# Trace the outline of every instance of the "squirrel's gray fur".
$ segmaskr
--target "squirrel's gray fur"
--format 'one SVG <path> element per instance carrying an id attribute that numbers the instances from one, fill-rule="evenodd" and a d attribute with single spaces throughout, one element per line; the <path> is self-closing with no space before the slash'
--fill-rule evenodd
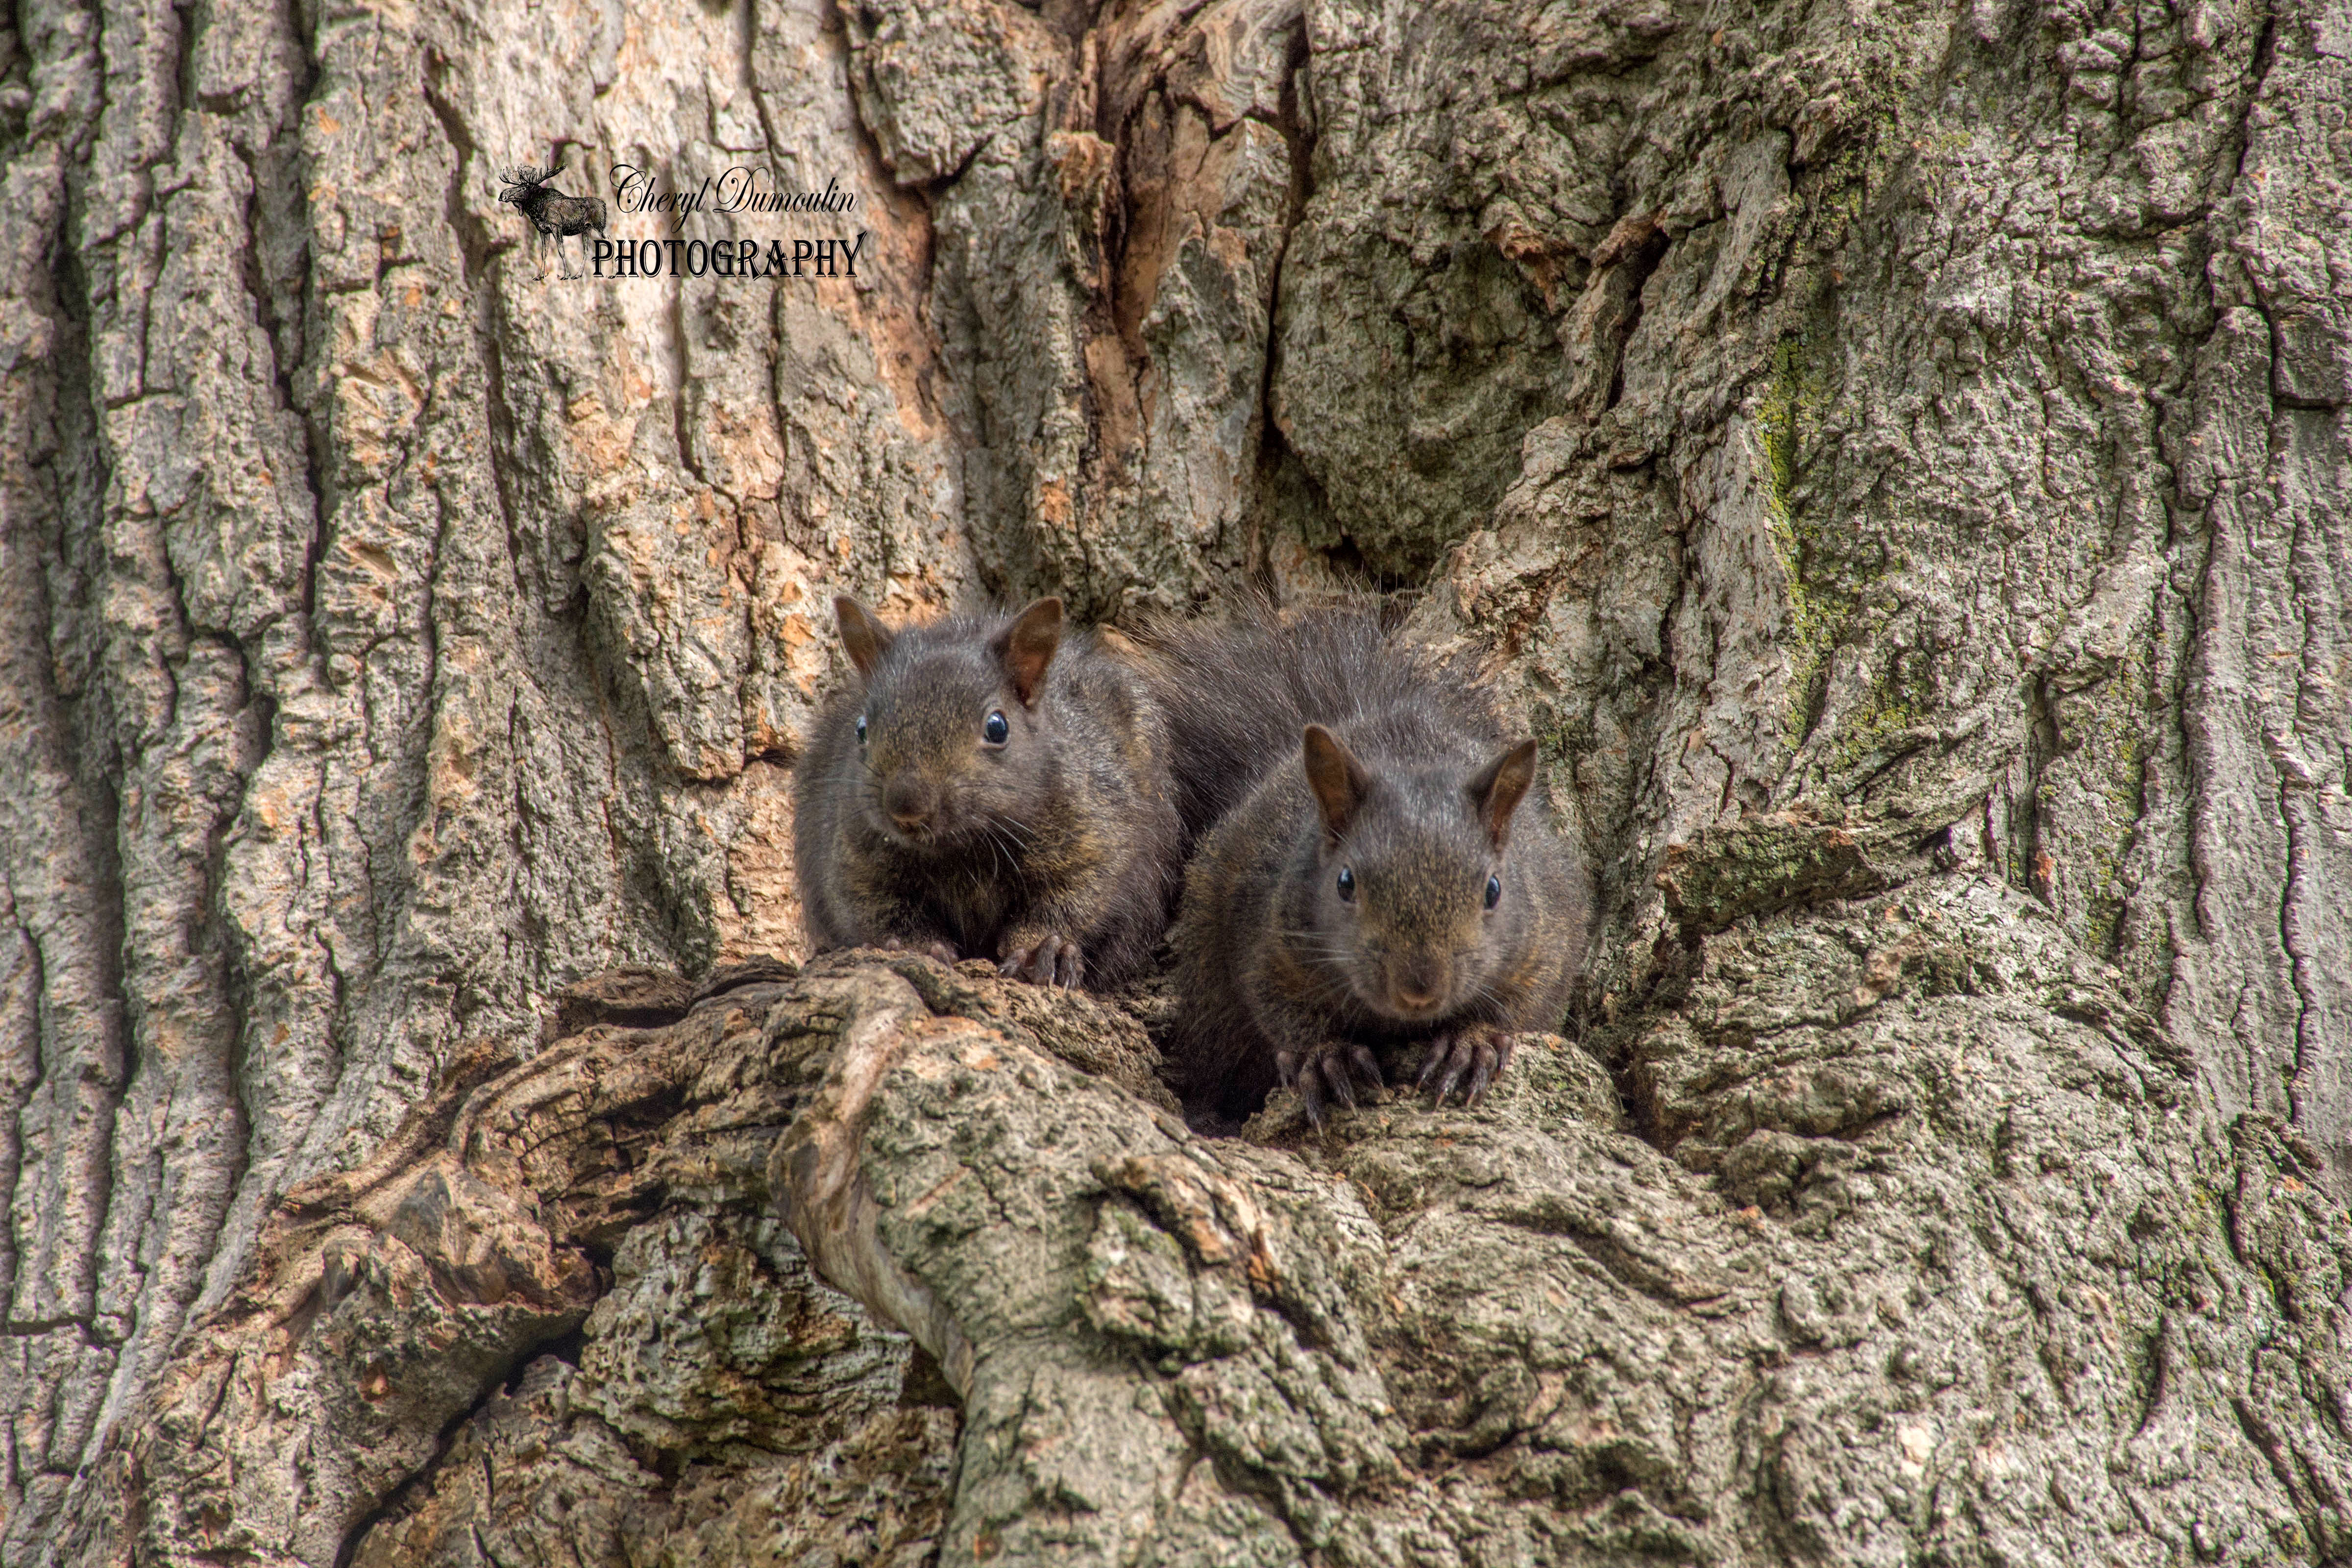
<path id="1" fill-rule="evenodd" d="M 1173 936 L 1178 963 L 1174 1060 L 1191 1109 L 1219 1122 L 1248 1115 L 1277 1081 L 1297 1084 L 1310 1120 L 1383 1082 L 1379 1055 L 1392 1047 L 1418 1050 L 1422 1087 L 1475 1100 L 1508 1062 L 1514 1033 L 1557 1028 L 1584 947 L 1592 896 L 1584 872 L 1553 827 L 1530 741 L 1514 744 L 1486 690 L 1399 639 L 1376 606 L 1355 603 L 1283 615 L 1261 606 L 1235 624 L 1164 624 L 1147 634 L 1148 663 L 1177 759 L 1177 799 L 1197 840 Z M 1339 894 L 1340 868 L 1349 871 L 1352 898 Z M 1489 876 L 1497 879 L 1496 903 L 1485 905 Z"/>
<path id="2" fill-rule="evenodd" d="M 1144 964 L 1164 931 L 1182 852 L 1165 729 L 1149 689 L 1133 667 L 1082 630 L 1064 627 L 1059 599 L 1041 599 L 1014 616 L 982 610 L 891 632 L 853 598 L 835 602 L 854 675 L 817 715 L 795 773 L 794 850 L 806 929 L 817 950 L 856 945 L 910 946 L 946 959 L 988 957 L 1007 972 L 1047 984 L 1115 986 Z M 1002 743 L 987 739 L 991 715 L 1006 721 Z"/>

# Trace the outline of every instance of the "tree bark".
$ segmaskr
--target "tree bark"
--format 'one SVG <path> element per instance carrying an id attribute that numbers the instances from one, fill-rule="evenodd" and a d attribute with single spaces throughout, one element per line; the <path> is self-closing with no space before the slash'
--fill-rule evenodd
<path id="1" fill-rule="evenodd" d="M 1185 8 L 940 0 L 553 8 L 35 3 L 0 30 L 0 1558 L 11 1563 L 824 1561 L 1511 1562 L 2337 1561 L 2352 1551 L 2352 1395 L 2342 1373 L 2352 1107 L 2352 467 L 2347 15 L 2336 0 L 1833 5 L 1214 2 Z M 1413 589 L 1415 634 L 1482 658 L 1526 713 L 1608 903 L 1566 1044 L 1528 1054 L 1491 1110 L 1433 1116 L 1398 1100 L 1309 1141 L 1273 1112 L 1240 1141 L 1185 1136 L 1150 1071 L 1165 997 L 1051 998 L 908 961 L 801 960 L 786 787 L 800 724 L 832 668 L 831 592 L 919 615 L 977 593 L 1060 592 L 1097 618 L 1212 601 L 1239 584 Z M 866 237 L 855 278 L 543 278 L 496 176 L 560 148 L 577 195 L 629 163 L 685 189 L 737 163 L 860 197 L 839 217 L 614 214 L 616 237 Z"/>

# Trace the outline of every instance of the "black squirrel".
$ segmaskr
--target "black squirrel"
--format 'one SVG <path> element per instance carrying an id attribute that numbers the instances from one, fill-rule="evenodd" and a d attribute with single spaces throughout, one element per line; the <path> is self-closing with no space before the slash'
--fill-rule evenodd
<path id="1" fill-rule="evenodd" d="M 949 962 L 980 955 L 998 962 L 1002 972 L 1044 984 L 1114 986 L 1142 966 L 1163 932 L 1182 854 L 1166 730 L 1138 670 L 1082 630 L 1066 627 L 1059 598 L 1041 598 L 1014 615 L 963 614 L 893 632 L 854 597 L 834 600 L 840 632 L 856 679 L 820 710 L 794 776 L 794 853 L 806 928 L 816 950 L 871 944 L 923 950 Z"/>
<path id="2" fill-rule="evenodd" d="M 1512 743 L 1485 691 L 1400 641 L 1377 610 L 1357 603 L 1281 616 L 1263 607 L 1236 626 L 1160 625 L 1146 636 L 1154 686 L 1168 717 L 1187 828 L 1198 834 L 1172 937 L 1178 962 L 1174 1056 L 1190 1109 L 1227 1120 L 1248 1116 L 1277 1081 L 1297 1086 L 1310 1121 L 1382 1086 L 1381 1047 L 1422 1047 L 1418 1083 L 1441 1103 L 1458 1089 L 1474 1104 L 1508 1064 L 1515 1033 L 1557 1027 L 1582 956 L 1592 900 L 1587 876 L 1550 823 L 1531 740 Z"/>

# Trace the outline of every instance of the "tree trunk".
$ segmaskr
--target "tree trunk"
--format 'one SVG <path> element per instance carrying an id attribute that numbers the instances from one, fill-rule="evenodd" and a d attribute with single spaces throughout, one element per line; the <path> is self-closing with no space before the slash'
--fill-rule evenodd
<path id="1" fill-rule="evenodd" d="M 2352 1393 L 2344 1361 L 2352 1132 L 2352 17 L 2340 0 L 1696 5 L 1685 0 L 1087 6 L 968 0 L 523 8 L 28 3 L 0 36 L 0 1560 L 21 1564 L 819 1562 L 2341 1562 L 2352 1553 Z M 1399 1100 L 1308 1140 L 1276 1107 L 1242 1140 L 1188 1138 L 1150 1074 L 1165 997 L 1055 998 L 912 960 L 801 960 L 786 788 L 799 727 L 833 667 L 832 591 L 919 615 L 975 593 L 1061 592 L 1094 617 L 1212 600 L 1245 581 L 1417 589 L 1416 635 L 1477 653 L 1527 713 L 1608 904 L 1566 1044 L 1526 1053 L 1491 1109 L 1433 1115 Z M 862 240 L 853 276 L 560 278 L 498 177 L 556 151 L 623 239 Z M 845 214 L 620 211 L 617 166 L 687 192 L 740 164 L 782 190 L 856 192 Z"/>

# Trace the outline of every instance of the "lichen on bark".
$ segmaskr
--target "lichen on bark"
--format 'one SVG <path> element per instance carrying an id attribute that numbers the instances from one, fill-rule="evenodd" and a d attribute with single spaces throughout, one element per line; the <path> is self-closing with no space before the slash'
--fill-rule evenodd
<path id="1" fill-rule="evenodd" d="M 1675 0 L 1228 0 L 1160 9 L 983 0 L 317 7 L 98 0 L 21 7 L 0 32 L 0 1559 L 12 1563 L 1079 1560 L 2329 1562 L 2347 1554 L 2341 1274 L 2352 1121 L 2352 709 L 2347 708 L 2346 26 L 2318 0 L 1800 5 L 1737 14 Z M 788 774 L 831 653 L 830 592 L 917 615 L 977 593 L 1061 593 L 1092 616 L 1208 604 L 1245 581 L 1285 594 L 1368 583 L 1412 594 L 1412 632 L 1488 667 L 1533 730 L 1606 902 L 1576 1011 L 1476 1114 L 1390 1103 L 1306 1140 L 1277 1106 L 1243 1140 L 1191 1138 L 1150 1069 L 1171 997 L 1054 998 L 909 960 L 800 962 Z M 554 151 L 591 184 L 629 162 L 683 184 L 738 162 L 858 192 L 859 273 L 766 289 L 540 279 L 495 175 Z"/>
<path id="2" fill-rule="evenodd" d="M 419 1116 L 394 1184 L 304 1194 L 232 1361 L 183 1394 L 258 1438 L 264 1423 L 216 1402 L 266 1366 L 330 1405 L 418 1398 L 418 1379 L 349 1347 L 483 1341 L 457 1323 L 510 1323 L 483 1397 L 442 1396 L 447 1439 L 383 1499 L 269 1483 L 195 1489 L 178 1466 L 210 1458 L 198 1420 L 163 1419 L 109 1475 L 144 1508 L 152 1559 L 186 1562 L 187 1520 L 292 1518 L 290 1538 L 350 1530 L 359 1563 L 495 1563 L 512 1549 L 569 1561 L 1621 1562 L 1627 1553 L 1736 1563 L 2116 1555 L 2127 1562 L 2326 1560 L 2347 1538 L 2339 1297 L 2352 1224 L 2317 1191 L 2309 1145 L 2260 1118 L 2222 1129 L 2199 1108 L 2190 1065 L 2032 901 L 1986 880 L 1951 880 L 1696 935 L 1655 974 L 1654 1000 L 1587 1045 L 1538 1040 L 1479 1110 L 1434 1112 L 1396 1098 L 1309 1134 L 1285 1092 L 1245 1139 L 1197 1138 L 1152 1100 L 1149 1036 L 1128 1024 L 1126 1058 L 1104 1061 L 1105 1010 L 918 958 L 850 954 L 716 992 L 658 1027 L 597 1025 Z M 593 1309 L 532 1318 L 531 1300 L 562 1296 L 566 1254 L 595 1259 L 608 1283 Z M 524 1213 L 545 1229 L 528 1246 L 497 1241 Z M 864 1306 L 813 1279 L 787 1224 L 823 1269 Z M 1598 1048 L 1635 1090 L 1624 1118 Z"/>

